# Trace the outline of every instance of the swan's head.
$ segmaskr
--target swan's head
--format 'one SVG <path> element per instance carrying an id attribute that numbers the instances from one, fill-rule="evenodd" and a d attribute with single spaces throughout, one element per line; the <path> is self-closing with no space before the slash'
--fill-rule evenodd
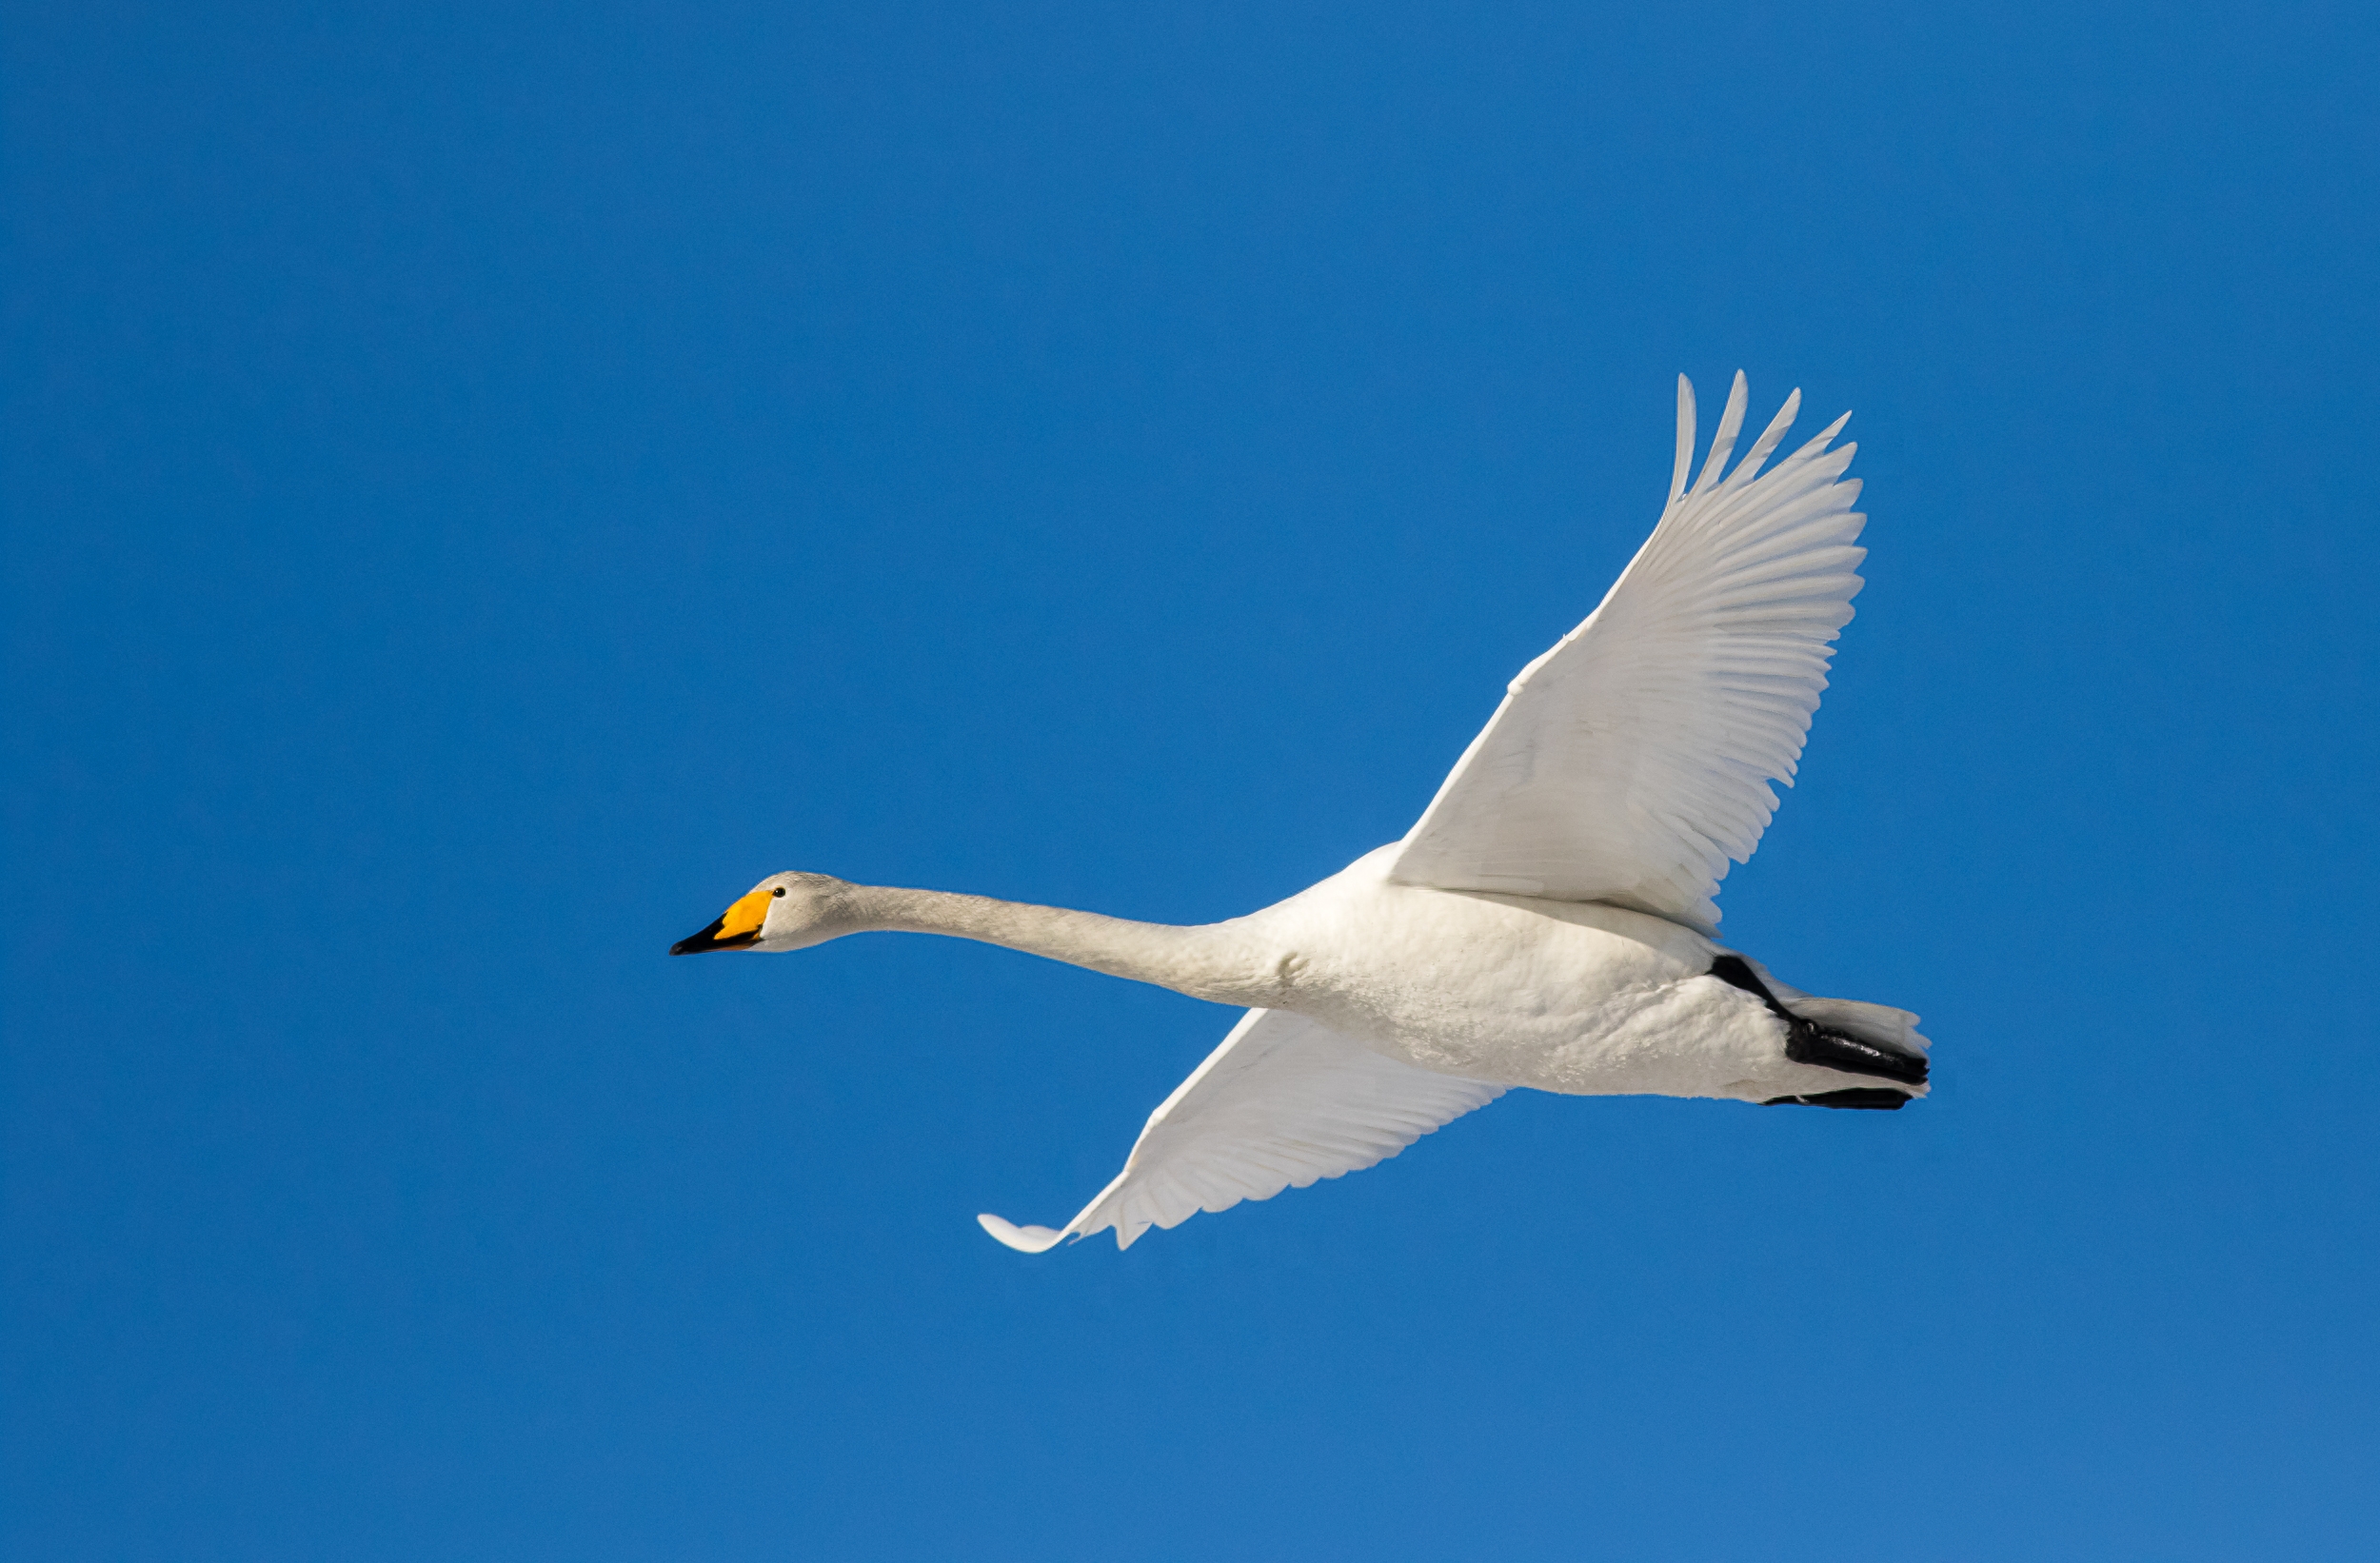
<path id="1" fill-rule="evenodd" d="M 848 882 L 820 874 L 785 871 L 764 880 L 705 928 L 673 944 L 671 956 L 727 950 L 786 951 L 807 947 L 858 929 L 848 911 Z"/>

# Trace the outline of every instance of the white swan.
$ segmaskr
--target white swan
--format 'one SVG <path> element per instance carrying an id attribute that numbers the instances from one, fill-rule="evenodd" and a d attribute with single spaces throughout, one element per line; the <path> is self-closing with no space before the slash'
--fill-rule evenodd
<path id="1" fill-rule="evenodd" d="M 1516 1085 L 1577 1095 L 1643 1094 L 1895 1109 L 1926 1089 L 1926 1041 L 1897 1008 L 1803 995 L 1714 940 L 1717 880 L 1753 851 L 1777 802 L 1769 782 L 1791 779 L 1859 576 L 1857 483 L 1843 478 L 1855 445 L 1828 448 L 1849 414 L 1762 475 L 1799 406 L 1796 390 L 1732 474 L 1726 471 L 1747 402 L 1739 372 L 1697 481 L 1686 487 L 1695 426 L 1692 386 L 1679 377 L 1676 465 L 1662 519 L 1592 617 L 1522 671 L 1410 833 L 1300 894 L 1247 917 L 1183 928 L 940 892 L 864 886 L 807 872 L 773 875 L 671 952 L 797 950 L 854 932 L 898 930 L 968 937 L 1249 1009 L 1226 1039 L 1152 1115 L 1118 1177 L 1063 1227 L 1019 1226 L 988 1214 L 978 1218 L 994 1238 L 1027 1253 L 1113 1227 L 1121 1248 L 1146 1230 L 1371 1165 Z"/>

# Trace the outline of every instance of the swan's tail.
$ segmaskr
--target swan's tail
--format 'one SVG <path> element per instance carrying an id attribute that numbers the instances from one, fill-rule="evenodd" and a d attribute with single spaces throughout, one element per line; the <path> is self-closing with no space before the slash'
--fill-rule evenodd
<path id="1" fill-rule="evenodd" d="M 1760 998 L 1788 1026 L 1787 1056 L 1794 1061 L 1893 1081 L 1902 1089 L 1865 1088 L 1778 1098 L 1782 1101 L 1841 1107 L 1897 1108 L 1910 1097 L 1927 1094 L 1929 1040 L 1916 1031 L 1917 1015 L 1883 1004 L 1812 997 L 1775 979 L 1764 967 L 1738 953 L 1725 952 L 1715 959 L 1710 975 Z"/>

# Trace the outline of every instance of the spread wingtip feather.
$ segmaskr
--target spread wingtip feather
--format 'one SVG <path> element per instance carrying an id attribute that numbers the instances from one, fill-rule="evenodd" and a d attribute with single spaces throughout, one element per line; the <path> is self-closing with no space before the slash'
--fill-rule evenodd
<path id="1" fill-rule="evenodd" d="M 1696 441 L 1696 404 L 1691 380 L 1681 372 L 1678 377 L 1676 449 L 1673 479 L 1668 502 L 1674 505 L 1683 494 Z"/>
<path id="2" fill-rule="evenodd" d="M 995 1239 L 1010 1249 L 1028 1254 L 1041 1253 L 1056 1245 L 1064 1236 L 1064 1232 L 1036 1225 L 1019 1226 L 992 1214 L 980 1214 L 977 1218 L 983 1230 Z"/>

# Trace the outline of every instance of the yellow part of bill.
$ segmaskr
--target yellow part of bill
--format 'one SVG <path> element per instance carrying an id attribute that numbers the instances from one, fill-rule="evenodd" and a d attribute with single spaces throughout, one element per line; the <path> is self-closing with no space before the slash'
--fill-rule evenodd
<path id="1" fill-rule="evenodd" d="M 721 941 L 744 935 L 757 933 L 764 923 L 771 897 L 767 890 L 757 890 L 735 901 L 724 915 L 716 939 Z"/>

